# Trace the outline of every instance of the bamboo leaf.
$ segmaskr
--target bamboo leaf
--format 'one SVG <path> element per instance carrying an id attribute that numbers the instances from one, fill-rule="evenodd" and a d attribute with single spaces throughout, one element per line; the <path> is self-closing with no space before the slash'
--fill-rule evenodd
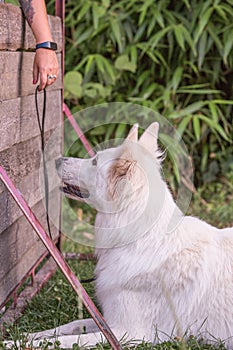
<path id="1" fill-rule="evenodd" d="M 167 117 L 170 119 L 177 119 L 183 117 L 187 115 L 192 114 L 200 110 L 201 110 L 202 107 L 206 105 L 206 102 L 204 101 L 197 101 L 199 102 L 195 102 L 184 108 L 179 111 L 176 111 L 172 113 Z"/>
<path id="2" fill-rule="evenodd" d="M 117 139 L 120 138 L 118 139 L 123 139 L 125 136 L 125 132 L 127 128 L 127 124 L 123 123 L 120 123 L 117 127 L 115 134 L 115 138 Z"/>
<path id="3" fill-rule="evenodd" d="M 105 72 L 104 65 L 104 58 L 100 55 L 96 54 L 95 57 L 95 61 L 98 68 L 101 73 L 104 73 Z"/>
<path id="4" fill-rule="evenodd" d="M 94 28 L 96 31 L 99 25 L 99 19 L 105 14 L 105 10 L 104 7 L 102 7 L 98 5 L 95 3 L 93 3 L 92 8 L 92 13 Z"/>
<path id="5" fill-rule="evenodd" d="M 152 84 L 147 87 L 147 88 L 143 90 L 142 95 L 143 99 L 148 99 L 151 95 L 156 89 L 157 88 L 157 84 L 156 83 L 152 83 Z"/>
<path id="6" fill-rule="evenodd" d="M 227 22 L 227 18 L 226 14 L 223 9 L 221 5 L 214 5 L 214 8 L 215 10 L 224 21 Z"/>
<path id="7" fill-rule="evenodd" d="M 150 22 L 147 30 L 147 37 L 151 37 L 150 36 L 154 29 L 156 25 L 156 19 L 157 18 L 153 17 Z"/>
<path id="8" fill-rule="evenodd" d="M 148 49 L 146 52 L 147 56 L 150 57 L 150 58 L 154 63 L 159 64 L 159 61 L 155 56 L 153 52 L 153 51 Z"/>
<path id="9" fill-rule="evenodd" d="M 140 42 L 139 41 L 145 32 L 146 28 L 146 23 L 142 23 L 144 24 L 140 25 L 136 33 L 135 34 L 134 39 L 134 43 Z"/>
<path id="10" fill-rule="evenodd" d="M 182 0 L 184 4 L 185 4 L 188 9 L 190 9 L 191 5 L 190 7 L 190 4 L 188 0 Z"/>
<path id="11" fill-rule="evenodd" d="M 195 57 L 197 54 L 194 42 L 188 30 L 183 26 L 182 29 L 183 34 L 185 39 L 189 45 Z"/>
<path id="12" fill-rule="evenodd" d="M 131 62 L 136 65 L 137 65 L 137 61 L 138 57 L 137 52 L 137 47 L 133 45 L 133 46 L 130 47 L 130 52 Z"/>
<path id="13" fill-rule="evenodd" d="M 181 67 L 177 67 L 172 78 L 172 83 L 173 93 L 175 93 L 181 81 L 183 72 L 183 68 Z"/>
<path id="14" fill-rule="evenodd" d="M 157 21 L 161 28 L 164 28 L 165 26 L 164 22 L 164 18 L 160 11 L 156 8 L 154 8 L 153 14 L 156 21 Z"/>
<path id="15" fill-rule="evenodd" d="M 207 29 L 211 37 L 215 43 L 216 47 L 217 47 L 221 57 L 222 55 L 223 57 L 223 47 L 221 41 L 217 35 L 216 33 L 216 29 L 214 25 L 210 23 L 209 23 L 207 27 Z"/>
<path id="16" fill-rule="evenodd" d="M 136 88 L 138 88 L 148 79 L 149 79 L 151 73 L 150 70 L 145 70 L 138 78 L 136 86 Z"/>
<path id="17" fill-rule="evenodd" d="M 203 173 L 206 168 L 207 164 L 207 163 L 209 156 L 209 149 L 208 144 L 205 143 L 203 146 L 202 154 L 201 165 L 201 169 Z"/>
<path id="18" fill-rule="evenodd" d="M 196 33 L 195 32 L 194 42 L 197 43 L 197 42 L 199 39 L 199 38 L 203 32 L 204 28 L 206 27 L 209 20 L 213 12 L 214 8 L 212 7 L 211 7 L 206 10 L 206 11 L 199 19 L 199 21 Z"/>
<path id="19" fill-rule="evenodd" d="M 202 115 L 199 115 L 199 118 L 205 122 L 210 128 L 214 133 L 216 131 L 220 136 L 227 141 L 231 141 L 230 140 L 221 126 L 212 119 L 210 119 L 204 115 L 200 114 Z"/>
<path id="20" fill-rule="evenodd" d="M 85 75 L 86 75 L 90 72 L 92 65 L 93 67 L 94 61 L 94 55 L 89 55 L 88 60 L 87 58 L 87 63 L 85 67 Z"/>
<path id="21" fill-rule="evenodd" d="M 77 46 L 84 42 L 85 41 L 90 37 L 93 32 L 93 28 L 91 27 L 89 28 L 88 28 L 76 39 L 75 44 Z"/>
<path id="22" fill-rule="evenodd" d="M 208 105 L 211 112 L 212 117 L 215 123 L 218 123 L 218 114 L 216 104 L 215 104 L 211 101 L 209 101 Z"/>
<path id="23" fill-rule="evenodd" d="M 216 104 L 229 105 L 233 105 L 233 100 L 226 100 L 216 99 L 211 101 Z"/>
<path id="24" fill-rule="evenodd" d="M 108 84 L 114 84 L 115 80 L 115 75 L 112 67 L 106 58 L 101 55 L 97 54 L 96 56 L 95 54 L 95 60 L 97 67 L 99 71 L 99 79 L 101 82 L 104 78 L 105 83 Z"/>
<path id="25" fill-rule="evenodd" d="M 110 83 L 114 84 L 116 79 L 116 78 L 113 66 L 109 62 L 105 57 L 104 59 L 105 74 L 108 78 L 106 79 L 106 83 Z"/>
<path id="26" fill-rule="evenodd" d="M 198 66 L 199 70 L 200 70 L 204 61 L 205 56 L 206 52 L 207 44 L 207 31 L 203 32 L 199 41 L 198 48 Z"/>
<path id="27" fill-rule="evenodd" d="M 77 18 L 79 22 L 83 17 L 84 17 L 91 7 L 91 2 L 87 0 L 88 1 L 83 2 L 83 5 L 79 11 L 78 14 Z"/>
<path id="28" fill-rule="evenodd" d="M 192 119 L 193 117 L 193 115 L 189 114 L 191 115 L 188 115 L 182 119 L 182 120 L 179 124 L 177 130 L 181 137 L 182 137 L 183 134 L 188 125 Z"/>
<path id="29" fill-rule="evenodd" d="M 105 131 L 105 136 L 104 140 L 107 141 L 112 138 L 111 137 L 111 136 L 114 132 L 115 127 L 116 129 L 116 124 L 112 123 L 113 124 L 108 125 L 107 129 Z M 115 133 L 114 136 L 115 138 Z"/>
<path id="30" fill-rule="evenodd" d="M 197 95 L 199 94 L 203 95 L 204 94 L 218 94 L 222 92 L 220 90 L 204 89 L 192 90 L 194 89 L 192 89 L 181 88 L 177 90 L 177 93 L 195 94 Z"/>
<path id="31" fill-rule="evenodd" d="M 179 156 L 180 152 L 184 152 L 183 151 L 180 146 L 176 141 L 174 144 L 174 139 L 168 135 L 161 133 L 160 134 L 160 140 L 165 147 L 166 147 L 166 151 L 172 163 L 175 176 L 178 183 L 180 182 L 180 175 L 179 160 Z"/>
<path id="32" fill-rule="evenodd" d="M 87 56 L 83 58 L 80 63 L 76 66 L 75 65 L 75 69 L 73 70 L 77 70 L 77 71 L 81 69 L 85 64 L 88 60 L 89 58 L 89 56 Z"/>
<path id="33" fill-rule="evenodd" d="M 145 17 L 148 12 L 148 8 L 153 4 L 154 0 L 145 0 L 142 6 L 141 7 L 140 11 L 141 13 L 139 19 L 139 27 L 144 21 Z"/>
<path id="34" fill-rule="evenodd" d="M 158 32 L 151 38 L 149 42 L 151 46 L 152 51 L 157 45 L 160 40 L 171 30 L 171 26 L 167 26 L 167 27 L 163 29 Z"/>
<path id="35" fill-rule="evenodd" d="M 123 47 L 121 35 L 121 28 L 118 20 L 116 19 L 110 19 L 110 22 L 111 26 L 115 39 L 117 43 L 119 52 L 122 53 L 123 49 Z"/>
<path id="36" fill-rule="evenodd" d="M 185 39 L 183 33 L 182 26 L 181 24 L 174 26 L 174 31 L 177 42 L 183 51 L 185 51 Z"/>
<path id="37" fill-rule="evenodd" d="M 198 142 L 200 139 L 201 132 L 200 125 L 200 120 L 198 115 L 194 115 L 193 120 L 193 126 L 196 139 Z"/>
<path id="38" fill-rule="evenodd" d="M 181 85 L 181 89 L 184 89 L 182 88 L 187 89 L 185 88 L 189 89 L 193 89 L 195 90 L 200 88 L 209 87 L 210 84 L 208 83 L 203 83 L 199 84 L 194 84 L 182 86 Z"/>
<path id="39" fill-rule="evenodd" d="M 223 58 L 224 62 L 226 65 L 228 64 L 227 61 L 229 55 L 232 49 L 233 45 L 233 29 L 230 30 L 225 32 L 223 37 L 224 39 L 223 54 Z"/>

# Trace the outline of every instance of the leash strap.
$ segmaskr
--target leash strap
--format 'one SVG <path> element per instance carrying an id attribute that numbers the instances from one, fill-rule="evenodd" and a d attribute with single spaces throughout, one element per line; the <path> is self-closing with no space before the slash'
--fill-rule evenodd
<path id="1" fill-rule="evenodd" d="M 49 235 L 52 240 L 52 237 L 49 218 L 49 190 L 48 173 L 45 158 L 45 143 L 44 136 L 45 132 L 44 128 L 45 126 L 46 106 L 46 89 L 43 90 L 44 96 L 43 101 L 42 118 L 40 118 L 40 116 L 38 104 L 38 90 L 39 86 L 37 86 L 35 92 L 35 101 L 37 118 L 41 137 L 41 150 L 42 152 L 43 170 L 44 179 L 45 195 L 46 213 L 46 217 Z M 84 283 L 90 283 L 96 280 L 94 279 L 96 278 L 91 278 L 87 279 L 83 279 L 79 282 Z"/>
<path id="2" fill-rule="evenodd" d="M 80 283 L 90 283 L 95 281 L 96 279 L 94 276 L 93 278 L 86 279 L 82 279 L 81 278 Z"/>
<path id="3" fill-rule="evenodd" d="M 38 92 L 39 86 L 37 86 L 35 92 L 35 99 L 36 111 L 39 129 L 40 130 L 41 142 L 42 159 L 43 163 L 43 169 L 44 183 L 45 195 L 46 215 L 46 219 L 50 238 L 52 239 L 52 235 L 51 230 L 49 218 L 49 191 L 48 174 L 47 167 L 45 159 L 45 147 L 44 132 L 45 134 L 44 128 L 45 124 L 46 106 L 46 89 L 43 90 L 44 96 L 43 101 L 42 118 L 40 118 L 40 116 L 38 104 Z"/>

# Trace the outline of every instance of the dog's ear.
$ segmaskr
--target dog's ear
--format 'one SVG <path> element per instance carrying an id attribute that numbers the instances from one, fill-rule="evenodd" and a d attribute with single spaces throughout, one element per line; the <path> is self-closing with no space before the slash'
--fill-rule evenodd
<path id="1" fill-rule="evenodd" d="M 157 150 L 158 146 L 157 139 L 158 141 L 159 123 L 155 122 L 154 122 L 146 129 L 142 135 L 139 140 L 139 144 L 143 145 L 144 147 L 150 151 L 154 151 Z"/>
<path id="2" fill-rule="evenodd" d="M 127 141 L 136 142 L 138 141 L 138 124 L 134 124 L 130 130 L 128 135 L 126 139 Z"/>

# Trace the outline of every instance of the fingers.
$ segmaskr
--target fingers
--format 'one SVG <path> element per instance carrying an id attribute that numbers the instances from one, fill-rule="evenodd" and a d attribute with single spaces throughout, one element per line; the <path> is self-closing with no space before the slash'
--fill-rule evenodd
<path id="1" fill-rule="evenodd" d="M 48 86 L 53 84 L 56 80 L 58 76 L 59 70 L 57 58 L 56 54 L 54 51 L 43 49 L 41 48 L 36 51 L 36 54 L 34 59 L 33 72 L 33 83 L 35 84 L 39 81 L 39 89 L 40 91 L 44 89 Z"/>
<path id="2" fill-rule="evenodd" d="M 40 91 L 46 88 L 48 82 L 47 81 L 47 72 L 45 71 L 40 71 L 40 78 L 39 91 Z"/>
<path id="3" fill-rule="evenodd" d="M 39 73 L 38 66 L 37 67 L 36 63 L 34 59 L 33 70 L 33 84 L 36 84 L 38 81 L 39 77 Z"/>

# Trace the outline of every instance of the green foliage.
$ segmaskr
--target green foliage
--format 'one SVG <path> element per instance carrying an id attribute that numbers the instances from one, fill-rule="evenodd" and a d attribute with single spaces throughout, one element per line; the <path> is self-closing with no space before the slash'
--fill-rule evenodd
<path id="1" fill-rule="evenodd" d="M 11 4 L 19 6 L 19 1 L 17 0 L 6 0 L 3 2 L 7 3 L 11 3 Z"/>
<path id="2" fill-rule="evenodd" d="M 199 170 L 198 181 L 205 181 L 204 174 L 209 171 L 213 149 L 222 151 L 223 156 L 218 161 L 219 169 L 229 163 L 229 158 L 224 158 L 224 152 L 231 149 L 233 136 L 232 119 L 233 43 L 232 39 L 233 29 L 232 0 L 223 2 L 218 0 L 194 1 L 185 0 L 178 2 L 166 0 L 155 1 L 151 0 L 128 0 L 112 1 L 70 0 L 66 5 L 66 56 L 65 97 L 71 107 L 78 105 L 79 109 L 107 101 L 120 101 L 141 104 L 157 111 L 170 120 L 180 132 Z"/>

